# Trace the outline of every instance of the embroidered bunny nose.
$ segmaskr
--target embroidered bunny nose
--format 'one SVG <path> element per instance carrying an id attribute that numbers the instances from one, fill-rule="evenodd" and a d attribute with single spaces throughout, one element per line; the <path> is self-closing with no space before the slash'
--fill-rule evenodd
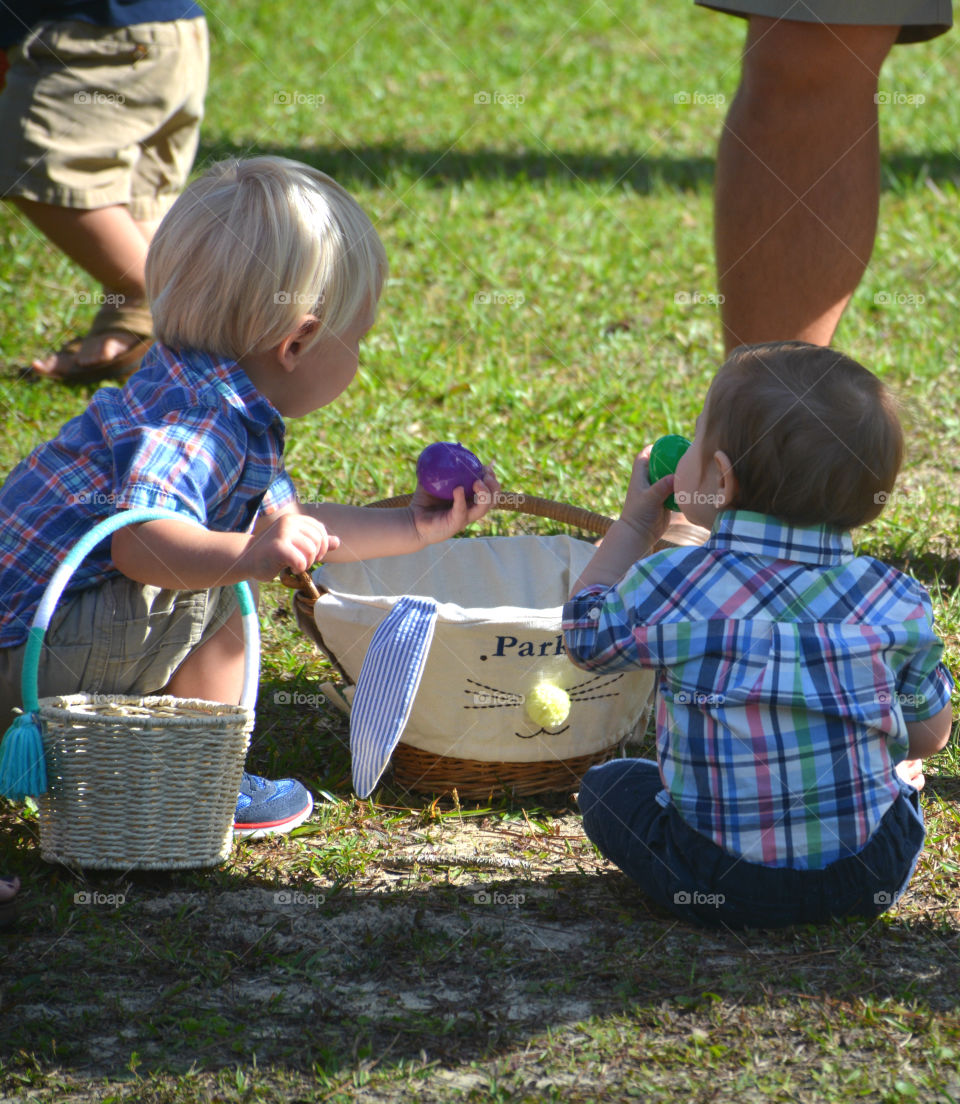
<path id="1" fill-rule="evenodd" d="M 526 697 L 526 712 L 535 725 L 545 728 L 559 727 L 567 718 L 570 710 L 570 699 L 566 691 L 560 687 L 550 683 L 540 683 Z"/>

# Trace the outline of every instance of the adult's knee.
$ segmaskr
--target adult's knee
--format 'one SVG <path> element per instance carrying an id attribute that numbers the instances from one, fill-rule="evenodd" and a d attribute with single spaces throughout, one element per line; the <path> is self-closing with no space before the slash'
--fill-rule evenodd
<path id="1" fill-rule="evenodd" d="M 895 26 L 841 26 L 752 17 L 744 50 L 740 94 L 755 111 L 786 115 L 808 111 L 815 103 L 835 112 L 866 98 L 872 101 L 881 67 L 900 30 Z"/>

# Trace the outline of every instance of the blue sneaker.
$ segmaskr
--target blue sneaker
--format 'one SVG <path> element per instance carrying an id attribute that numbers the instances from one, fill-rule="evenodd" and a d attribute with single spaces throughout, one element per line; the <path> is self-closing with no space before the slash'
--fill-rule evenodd
<path id="1" fill-rule="evenodd" d="M 302 784 L 292 779 L 271 781 L 244 771 L 235 812 L 234 831 L 235 837 L 260 838 L 270 835 L 288 832 L 302 823 L 310 816 L 313 808 L 313 797 Z"/>

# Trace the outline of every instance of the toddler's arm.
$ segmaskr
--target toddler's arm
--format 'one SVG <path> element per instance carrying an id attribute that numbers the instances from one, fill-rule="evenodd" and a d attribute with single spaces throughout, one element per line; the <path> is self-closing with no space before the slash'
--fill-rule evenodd
<path id="1" fill-rule="evenodd" d="M 611 586 L 622 579 L 631 566 L 647 554 L 666 529 L 670 517 L 663 504 L 673 489 L 674 475 L 664 477 L 651 486 L 648 479 L 648 459 L 651 446 L 647 446 L 635 459 L 623 509 L 619 518 L 608 531 L 599 547 L 572 588 L 571 597 L 587 586 L 596 584 Z"/>
<path id="2" fill-rule="evenodd" d="M 342 562 L 410 553 L 426 545 L 436 543 L 449 538 L 469 524 L 482 518 L 490 509 L 500 488 L 491 468 L 485 468 L 483 481 L 477 481 L 473 487 L 475 502 L 468 505 L 463 488 L 455 488 L 453 502 L 434 498 L 418 486 L 410 505 L 405 508 L 375 509 L 332 503 L 309 505 L 302 503 L 293 508 L 302 514 L 318 520 L 325 528 L 339 537 L 339 546 L 330 548 L 325 558 L 330 562 Z"/>
<path id="3" fill-rule="evenodd" d="M 190 522 L 160 520 L 131 526 L 118 530 L 112 537 L 111 553 L 114 564 L 121 573 L 137 582 L 171 589 L 202 590 L 250 579 L 269 581 L 287 566 L 296 572 L 307 570 L 339 543 L 315 517 L 282 511 L 265 519 L 252 534 L 215 532 Z"/>

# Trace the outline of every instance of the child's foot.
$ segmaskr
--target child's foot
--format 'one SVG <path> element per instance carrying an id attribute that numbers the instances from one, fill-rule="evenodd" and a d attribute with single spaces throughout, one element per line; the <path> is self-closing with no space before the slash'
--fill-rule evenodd
<path id="1" fill-rule="evenodd" d="M 0 928 L 8 927 L 15 923 L 17 918 L 17 906 L 16 897 L 20 887 L 19 878 L 15 877 L 0 877 Z"/>
<path id="2" fill-rule="evenodd" d="M 269 835 L 289 832 L 307 819 L 312 811 L 313 801 L 311 794 L 302 784 L 292 779 L 284 779 L 274 782 L 244 771 L 235 813 L 234 834 L 239 837 L 260 838 Z"/>
<path id="3" fill-rule="evenodd" d="M 912 760 L 904 760 L 899 763 L 896 768 L 897 772 L 901 778 L 918 790 L 923 790 L 925 783 L 925 777 L 923 773 L 922 759 L 914 759 Z"/>

